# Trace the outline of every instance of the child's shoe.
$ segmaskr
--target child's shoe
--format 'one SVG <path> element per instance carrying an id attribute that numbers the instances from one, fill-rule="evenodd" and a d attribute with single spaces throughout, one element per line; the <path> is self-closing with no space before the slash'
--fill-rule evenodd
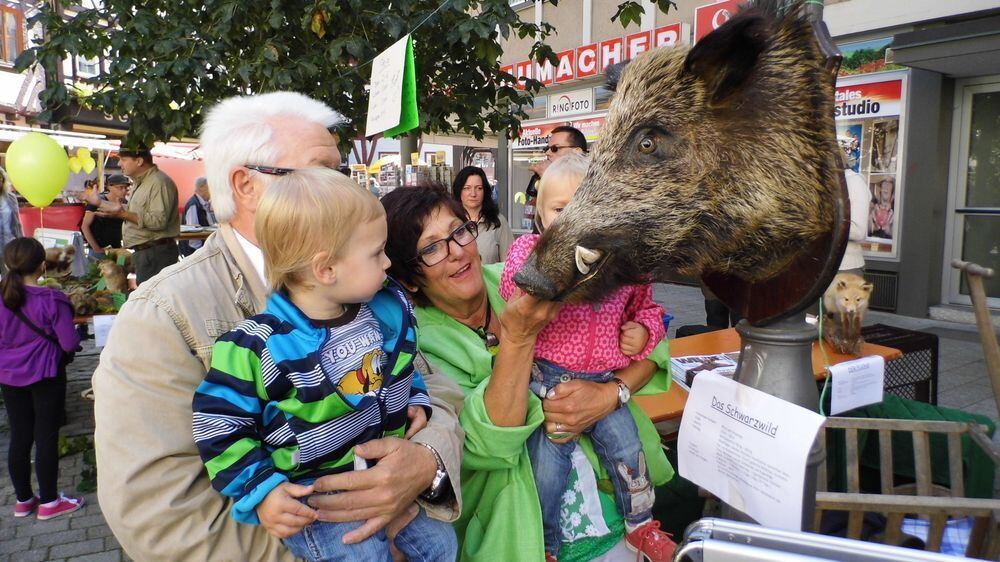
<path id="1" fill-rule="evenodd" d="M 39 500 L 38 496 L 33 496 L 32 498 L 23 502 L 19 501 L 16 502 L 14 510 L 14 516 L 19 518 L 28 516 L 32 514 L 38 506 Z"/>
<path id="2" fill-rule="evenodd" d="M 555 555 L 554 555 L 549 552 L 545 552 L 545 562 L 557 562 L 558 559 L 557 559 Z"/>
<path id="3" fill-rule="evenodd" d="M 60 493 L 59 498 L 52 502 L 40 505 L 38 509 L 37 519 L 42 521 L 47 520 L 69 513 L 79 510 L 83 506 L 85 501 L 83 497 L 69 498 Z"/>
<path id="4" fill-rule="evenodd" d="M 660 525 L 659 521 L 649 521 L 626 535 L 626 543 L 629 549 L 638 553 L 637 560 L 644 557 L 651 562 L 671 562 L 677 545 L 671 538 L 670 534 L 659 529 Z"/>

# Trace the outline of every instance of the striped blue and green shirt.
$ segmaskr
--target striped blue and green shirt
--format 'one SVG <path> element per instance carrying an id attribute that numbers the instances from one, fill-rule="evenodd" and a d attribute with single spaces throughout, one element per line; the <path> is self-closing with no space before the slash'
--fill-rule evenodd
<path id="1" fill-rule="evenodd" d="M 423 381 L 412 365 L 417 342 L 412 309 L 400 287 L 391 280 L 371 301 L 352 310 L 352 322 L 341 325 L 320 325 L 306 317 L 283 293 L 272 294 L 263 313 L 250 318 L 219 338 L 213 348 L 211 368 L 193 398 L 193 435 L 214 488 L 236 500 L 232 515 L 240 522 L 259 523 L 255 508 L 274 487 L 285 481 L 297 482 L 354 469 L 353 446 L 388 435 L 402 436 L 406 430 L 408 406 L 422 406 L 430 417 L 430 404 Z"/>

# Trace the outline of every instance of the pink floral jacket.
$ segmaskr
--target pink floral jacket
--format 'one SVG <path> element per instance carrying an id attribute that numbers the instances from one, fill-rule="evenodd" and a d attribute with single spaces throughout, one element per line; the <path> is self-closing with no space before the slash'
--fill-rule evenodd
<path id="1" fill-rule="evenodd" d="M 652 350 L 666 335 L 662 321 L 663 309 L 652 300 L 652 286 L 647 284 L 626 286 L 615 291 L 598 304 L 576 304 L 563 306 L 556 318 L 540 333 L 536 341 L 535 358 L 545 360 L 572 371 L 594 373 L 615 370 L 625 367 L 632 361 L 645 359 Z M 512 278 L 526 260 L 538 239 L 539 235 L 524 235 L 514 242 L 508 253 L 499 288 L 500 294 L 505 300 L 509 300 L 516 288 Z M 634 321 L 644 326 L 649 331 L 649 338 L 644 349 L 637 356 L 625 356 L 620 349 L 620 328 L 626 321 Z"/>

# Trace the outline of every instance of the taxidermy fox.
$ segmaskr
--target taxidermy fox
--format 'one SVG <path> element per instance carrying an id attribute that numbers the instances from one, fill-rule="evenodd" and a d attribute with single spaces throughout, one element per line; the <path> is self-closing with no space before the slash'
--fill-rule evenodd
<path id="1" fill-rule="evenodd" d="M 873 286 L 855 273 L 838 273 L 823 296 L 824 314 L 823 337 L 839 353 L 856 355 L 860 353 L 863 342 L 860 331 L 864 315 L 868 307 Z"/>

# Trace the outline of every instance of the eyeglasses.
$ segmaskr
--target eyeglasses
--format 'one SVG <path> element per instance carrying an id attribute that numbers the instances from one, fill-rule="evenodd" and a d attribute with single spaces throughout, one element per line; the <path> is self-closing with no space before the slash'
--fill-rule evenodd
<path id="1" fill-rule="evenodd" d="M 545 147 L 543 152 L 547 152 L 556 153 L 560 150 L 564 148 L 579 148 L 574 145 L 549 145 Z"/>
<path id="2" fill-rule="evenodd" d="M 453 241 L 461 247 L 466 246 L 477 238 L 478 234 L 478 224 L 472 221 L 468 221 L 451 232 L 448 237 L 434 241 L 417 251 L 417 255 L 409 261 L 412 262 L 421 261 L 426 267 L 432 267 L 447 258 L 450 252 L 450 247 L 449 243 Z"/>
<path id="3" fill-rule="evenodd" d="M 297 170 L 290 168 L 286 168 L 245 164 L 244 167 L 250 170 L 269 175 L 274 175 L 281 176 L 289 174 Z"/>

